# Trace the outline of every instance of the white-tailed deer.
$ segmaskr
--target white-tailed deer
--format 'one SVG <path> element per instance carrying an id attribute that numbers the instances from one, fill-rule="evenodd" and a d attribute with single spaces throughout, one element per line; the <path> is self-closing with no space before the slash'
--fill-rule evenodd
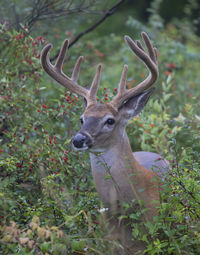
<path id="1" fill-rule="evenodd" d="M 127 202 L 143 200 L 145 206 L 149 209 L 141 220 L 143 221 L 150 220 L 158 213 L 155 204 L 151 201 L 160 201 L 159 188 L 160 184 L 156 174 L 152 169 L 156 167 L 162 173 L 168 168 L 169 162 L 164 159 L 160 160 L 161 156 L 158 154 L 150 152 L 138 152 L 132 153 L 130 143 L 126 131 L 126 126 L 129 120 L 139 114 L 147 102 L 154 89 L 146 90 L 154 84 L 158 77 L 157 49 L 153 47 L 147 34 L 143 32 L 142 37 L 147 50 L 145 51 L 139 40 L 135 42 L 129 37 L 125 35 L 125 40 L 130 48 L 144 63 L 149 71 L 148 77 L 134 88 L 126 89 L 126 77 L 128 66 L 125 65 L 122 73 L 117 95 L 109 103 L 101 104 L 97 102 L 96 97 L 100 77 L 101 65 L 99 64 L 93 81 L 90 90 L 80 86 L 77 83 L 80 67 L 83 57 L 79 57 L 73 70 L 71 79 L 63 73 L 62 68 L 63 63 L 69 42 L 65 39 L 54 67 L 50 62 L 49 57 L 49 52 L 52 46 L 51 44 L 46 45 L 42 51 L 41 56 L 41 62 L 44 69 L 52 78 L 72 92 L 76 93 L 84 98 L 86 102 L 86 106 L 84 112 L 81 116 L 81 120 L 82 126 L 79 132 L 73 137 L 72 142 L 74 149 L 81 151 L 88 150 L 90 154 L 92 172 L 98 193 L 105 206 L 109 206 L 112 215 L 116 215 L 110 221 L 113 228 L 113 238 L 118 239 L 124 247 L 123 251 L 119 251 L 114 254 L 139 254 L 143 252 L 145 248 L 143 244 L 131 241 L 131 232 L 129 227 L 122 221 L 118 221 L 116 214 L 123 202 Z M 109 174 L 111 178 L 105 178 Z"/>

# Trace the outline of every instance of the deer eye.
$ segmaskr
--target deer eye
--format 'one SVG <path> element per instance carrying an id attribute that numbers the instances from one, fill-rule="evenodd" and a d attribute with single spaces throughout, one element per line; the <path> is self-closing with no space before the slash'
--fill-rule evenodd
<path id="1" fill-rule="evenodd" d="M 107 118 L 106 124 L 111 125 L 113 125 L 115 122 L 115 120 L 111 118 L 109 118 L 108 120 Z"/>
<path id="2" fill-rule="evenodd" d="M 80 118 L 80 121 L 82 125 L 83 123 L 83 118 Z"/>

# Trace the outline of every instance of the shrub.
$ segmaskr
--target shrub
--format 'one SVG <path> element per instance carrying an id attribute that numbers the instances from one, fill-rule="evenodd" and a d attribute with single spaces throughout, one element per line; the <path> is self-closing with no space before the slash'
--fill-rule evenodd
<path id="1" fill-rule="evenodd" d="M 1 121 L 0 134 L 0 165 L 1 169 L 0 178 L 0 216 L 1 220 L 0 233 L 1 254 L 111 254 L 112 249 L 116 244 L 107 240 L 101 228 L 105 223 L 99 209 L 101 205 L 90 174 L 90 164 L 87 153 L 78 153 L 71 151 L 70 140 L 72 135 L 79 127 L 80 109 L 83 108 L 81 99 L 51 82 L 42 72 L 39 62 L 39 54 L 41 47 L 46 41 L 43 37 L 32 38 L 27 32 L 25 28 L 18 32 L 3 25 L 1 29 L 1 44 L 4 49 L 1 60 L 0 80 L 1 84 L 0 95 L 1 104 L 0 117 Z M 171 35 L 177 33 L 175 27 L 171 27 L 163 33 L 158 33 L 160 52 L 160 79 L 157 84 L 162 84 L 157 92 L 157 96 L 151 99 L 142 115 L 131 121 L 127 129 L 133 149 L 140 150 L 156 151 L 170 160 L 172 168 L 166 176 L 161 196 L 163 201 L 159 207 L 160 215 L 154 218 L 154 223 L 146 223 L 147 234 L 142 231 L 140 224 L 133 224 L 133 238 L 145 241 L 147 245 L 147 254 L 198 254 L 200 238 L 199 231 L 199 205 L 200 201 L 199 184 L 200 113 L 198 88 L 199 72 L 199 57 L 186 52 L 186 46 L 174 41 Z M 105 38 L 103 46 L 100 39 L 95 39 L 93 43 L 80 43 L 73 50 L 76 57 L 84 49 L 86 56 L 80 79 L 80 84 L 88 84 L 94 69 L 93 65 L 100 60 L 107 66 L 102 77 L 102 84 L 98 96 L 99 102 L 106 102 L 117 92 L 116 85 L 119 80 L 122 64 L 129 63 L 129 70 L 136 70 L 135 76 L 129 75 L 127 86 L 131 87 L 144 77 L 142 66 L 138 65 L 138 61 L 133 62 L 133 56 L 125 46 L 119 47 L 123 40 L 117 36 L 112 34 L 112 44 L 110 38 Z M 75 58 L 71 57 L 67 70 L 71 69 Z M 110 47 L 117 49 L 116 54 L 110 55 Z M 142 212 L 130 215 L 130 219 L 137 218 Z M 193 43 L 190 47 L 196 49 Z M 88 68 L 86 73 L 84 67 Z"/>

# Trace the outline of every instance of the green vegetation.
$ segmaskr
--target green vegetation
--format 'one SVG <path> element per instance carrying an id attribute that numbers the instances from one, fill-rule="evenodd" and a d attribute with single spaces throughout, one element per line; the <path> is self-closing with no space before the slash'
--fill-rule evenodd
<path id="1" fill-rule="evenodd" d="M 91 176 L 88 153 L 78 153 L 71 150 L 70 139 L 80 126 L 79 119 L 83 106 L 82 99 L 71 93 L 50 79 L 42 70 L 39 61 L 40 51 L 47 41 L 40 35 L 39 28 L 34 30 L 35 38 L 23 25 L 18 32 L 5 21 L 0 28 L 1 53 L 0 51 L 0 118 L 1 122 L 0 131 L 0 254 L 45 254 L 110 254 L 114 246 L 119 245 L 108 240 L 104 233 L 106 227 L 103 210 Z M 133 231 L 133 239 L 142 240 L 147 244 L 147 254 L 181 254 L 195 255 L 200 254 L 200 120 L 200 56 L 199 39 L 195 34 L 189 20 L 171 22 L 165 27 L 154 7 L 148 24 L 144 25 L 130 16 L 126 22 L 126 29 L 133 39 L 138 39 L 142 30 L 146 30 L 159 51 L 160 76 L 156 86 L 156 91 L 140 116 L 130 122 L 127 128 L 133 151 L 142 150 L 159 152 L 171 162 L 171 169 L 165 178 L 163 189 L 161 192 L 162 202 L 159 208 L 160 215 L 154 218 L 154 223 L 146 223 L 145 227 L 148 231 L 144 233 L 142 224 L 132 223 Z M 83 54 L 85 58 L 78 83 L 89 87 L 98 62 L 104 63 L 98 100 L 102 102 L 109 100 L 115 94 L 124 62 L 129 65 L 127 86 L 131 87 L 138 83 L 145 75 L 146 70 L 136 59 L 123 41 L 121 34 L 104 35 L 102 31 L 99 36 L 88 35 L 70 48 L 64 68 L 66 73 L 70 74 L 76 58 Z M 56 49 L 58 49 L 66 33 L 53 28 L 52 40 Z M 138 219 L 143 211 L 129 215 L 130 220 Z M 71 33 L 67 31 L 67 36 L 72 37 Z M 124 207 L 129 208 L 131 204 Z"/>

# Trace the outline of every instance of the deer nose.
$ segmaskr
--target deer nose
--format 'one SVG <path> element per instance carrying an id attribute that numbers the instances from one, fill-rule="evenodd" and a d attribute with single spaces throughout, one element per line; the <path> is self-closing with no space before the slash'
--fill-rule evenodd
<path id="1" fill-rule="evenodd" d="M 77 148 L 82 148 L 84 144 L 84 143 L 86 140 L 86 136 L 82 135 L 84 134 L 79 133 L 75 135 L 72 141 L 73 145 Z"/>

